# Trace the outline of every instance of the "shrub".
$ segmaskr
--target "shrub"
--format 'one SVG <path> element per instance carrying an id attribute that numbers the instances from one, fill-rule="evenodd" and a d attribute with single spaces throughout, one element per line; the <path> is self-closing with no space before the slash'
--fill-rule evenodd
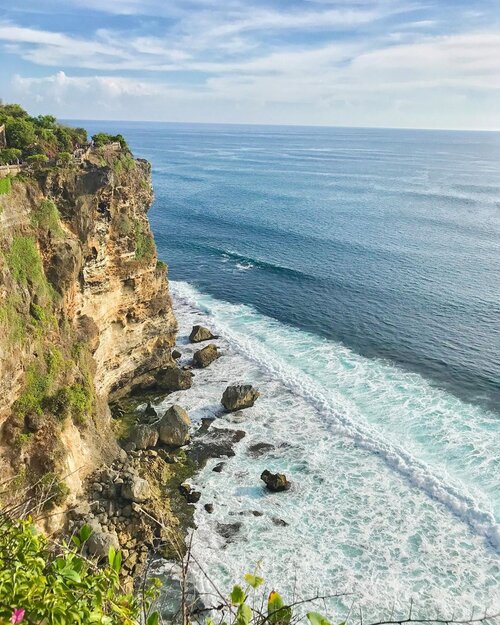
<path id="1" fill-rule="evenodd" d="M 140 220 L 136 220 L 135 225 L 135 240 L 136 244 L 135 257 L 138 260 L 148 260 L 152 259 L 155 253 L 155 244 L 151 233 L 144 231 L 144 224 Z"/>
<path id="2" fill-rule="evenodd" d="M 49 159 L 45 154 L 33 154 L 35 155 L 28 156 L 26 159 L 27 163 L 31 166 L 36 169 L 40 168 L 47 163 L 48 163 Z"/>
<path id="3" fill-rule="evenodd" d="M 42 476 L 35 486 L 35 497 L 42 503 L 42 507 L 46 510 L 51 509 L 57 506 L 61 506 L 66 500 L 70 492 L 70 490 L 64 481 L 60 480 L 56 474 L 52 472 L 48 472 Z"/>
<path id="4" fill-rule="evenodd" d="M 15 236 L 12 241 L 11 247 L 6 255 L 7 263 L 14 279 L 20 284 L 24 286 L 30 284 L 34 286 L 39 295 L 47 295 L 50 290 L 44 273 L 40 255 L 34 238 L 29 236 Z"/>
<path id="5" fill-rule="evenodd" d="M 19 149 L 13 148 L 5 148 L 0 151 L 0 164 L 10 164 L 17 163 L 23 152 Z"/>
<path id="6" fill-rule="evenodd" d="M 89 386 L 85 386 L 81 384 L 75 384 L 70 386 L 66 386 L 59 389 L 54 396 L 49 399 L 47 403 L 51 411 L 59 420 L 65 420 L 68 416 L 72 418 L 74 422 L 80 425 L 84 423 L 86 418 L 90 412 L 92 407 L 92 394 Z"/>
<path id="7" fill-rule="evenodd" d="M 57 208 L 53 201 L 46 199 L 41 202 L 41 203 L 38 209 L 32 213 L 31 221 L 34 226 L 46 230 L 50 231 L 57 236 L 62 236 L 63 232 L 60 221 L 60 216 Z"/>
<path id="8" fill-rule="evenodd" d="M 26 119 L 16 118 L 8 119 L 5 125 L 7 143 L 9 147 L 14 147 L 21 150 L 25 149 L 36 142 L 37 138 L 33 124 Z"/>
<path id="9" fill-rule="evenodd" d="M 12 521 L 4 516 L 0 520 L 0 622 L 18 622 L 12 619 L 18 614 L 24 624 L 42 623 L 53 625 L 99 623 L 109 625 L 138 625 L 144 613 L 144 625 L 156 625 L 160 618 L 150 607 L 157 594 L 157 584 L 146 585 L 144 594 L 140 601 L 120 589 L 119 574 L 121 566 L 121 553 L 110 548 L 107 565 L 99 569 L 80 554 L 91 533 L 89 526 L 83 526 L 79 533 L 73 537 L 71 545 L 62 545 L 57 549 L 51 548 L 46 538 L 37 531 L 30 520 Z"/>

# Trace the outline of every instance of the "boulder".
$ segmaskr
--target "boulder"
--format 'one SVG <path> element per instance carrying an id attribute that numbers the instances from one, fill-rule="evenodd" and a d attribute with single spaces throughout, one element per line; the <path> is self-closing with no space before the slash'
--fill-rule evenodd
<path id="1" fill-rule="evenodd" d="M 210 344 L 200 350 L 196 351 L 193 356 L 193 362 L 197 367 L 204 368 L 206 367 L 216 360 L 219 356 L 218 349 L 215 344 Z"/>
<path id="2" fill-rule="evenodd" d="M 214 472 L 221 473 L 226 463 L 224 462 L 219 462 L 213 467 L 212 471 Z"/>
<path id="3" fill-rule="evenodd" d="M 172 392 L 180 390 L 186 390 L 191 388 L 193 375 L 190 371 L 178 368 L 179 367 L 169 367 L 160 370 L 156 375 L 156 386 L 159 390 L 163 390 L 167 392 Z"/>
<path id="4" fill-rule="evenodd" d="M 175 405 L 168 409 L 159 424 L 159 437 L 162 443 L 171 446 L 178 447 L 186 444 L 189 439 L 189 431 L 191 423 L 188 413 L 181 406 Z"/>
<path id="5" fill-rule="evenodd" d="M 91 526 L 93 531 L 86 543 L 86 548 L 89 555 L 99 558 L 107 558 L 110 546 L 117 550 L 119 549 L 119 543 L 118 538 L 115 532 L 109 532 L 105 531 L 97 524 L 92 524 Z"/>
<path id="6" fill-rule="evenodd" d="M 256 400 L 261 395 L 252 385 L 235 385 L 233 386 L 228 386 L 223 394 L 221 402 L 225 409 L 230 412 L 246 408 L 253 406 Z"/>
<path id="7" fill-rule="evenodd" d="M 151 402 L 148 401 L 148 402 L 145 409 L 144 414 L 146 417 L 155 418 L 158 416 L 156 409 L 152 406 Z"/>
<path id="8" fill-rule="evenodd" d="M 122 483 L 121 494 L 124 499 L 138 503 L 146 502 L 151 496 L 151 492 L 149 484 L 146 480 L 137 476 L 133 476 L 123 484 Z"/>
<path id="9" fill-rule="evenodd" d="M 174 349 L 173 351 L 172 349 L 171 355 L 174 360 L 178 360 L 182 355 L 180 351 L 176 349 Z"/>
<path id="10" fill-rule="evenodd" d="M 200 500 L 201 496 L 201 492 L 193 490 L 189 484 L 184 483 L 179 486 L 179 490 L 181 494 L 185 497 L 187 502 L 192 504 L 196 503 Z"/>
<path id="11" fill-rule="evenodd" d="M 141 424 L 134 426 L 130 436 L 131 442 L 135 443 L 135 449 L 140 450 L 144 450 L 156 446 L 159 437 L 157 429 L 150 425 Z"/>
<path id="12" fill-rule="evenodd" d="M 209 432 L 201 436 L 195 438 L 192 446 L 188 452 L 188 457 L 199 467 L 203 467 L 210 458 L 231 457 L 235 455 L 234 446 L 245 437 L 246 433 L 242 430 L 238 430 L 219 428 L 212 428 Z"/>
<path id="13" fill-rule="evenodd" d="M 212 503 L 206 503 L 204 506 L 205 511 L 210 514 L 213 513 L 214 507 Z"/>
<path id="14" fill-rule="evenodd" d="M 270 491 L 275 492 L 279 492 L 286 491 L 290 489 L 291 485 L 286 476 L 286 475 L 279 473 L 274 474 L 267 470 L 264 470 L 261 475 L 261 480 L 263 480 L 266 486 Z"/>
<path id="15" fill-rule="evenodd" d="M 195 343 L 213 339 L 218 338 L 217 336 L 213 335 L 211 331 L 207 328 L 200 325 L 194 325 L 190 334 L 189 338 L 190 342 Z"/>

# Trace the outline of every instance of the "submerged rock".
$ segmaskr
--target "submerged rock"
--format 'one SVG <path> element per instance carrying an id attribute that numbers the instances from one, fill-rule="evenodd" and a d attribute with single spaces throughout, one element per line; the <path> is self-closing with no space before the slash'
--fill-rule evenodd
<path id="1" fill-rule="evenodd" d="M 280 492 L 290 490 L 291 484 L 288 480 L 285 474 L 278 473 L 274 474 L 267 470 L 264 470 L 261 475 L 261 480 L 263 480 L 269 490 L 273 492 Z"/>
<path id="2" fill-rule="evenodd" d="M 198 466 L 203 466 L 209 458 L 230 457 L 236 455 L 233 449 L 235 444 L 244 438 L 246 434 L 245 431 L 220 428 L 212 428 L 209 432 L 199 437 L 194 441 L 192 446 L 188 453 L 189 458 L 193 460 Z"/>
<path id="3" fill-rule="evenodd" d="M 250 385 L 234 385 L 227 387 L 223 394 L 221 402 L 225 409 L 230 412 L 246 408 L 253 406 L 256 400 L 260 395 L 257 389 Z"/>
<path id="4" fill-rule="evenodd" d="M 238 533 L 241 528 L 242 524 L 240 521 L 235 523 L 225 524 L 221 523 L 217 523 L 217 529 L 218 533 L 229 541 Z"/>
<path id="5" fill-rule="evenodd" d="M 143 424 L 140 424 L 133 427 L 130 438 L 131 442 L 135 444 L 134 450 L 144 450 L 153 447 L 155 447 L 158 441 L 158 432 L 156 428 L 152 426 Z"/>
<path id="6" fill-rule="evenodd" d="M 208 366 L 218 358 L 219 358 L 218 347 L 214 344 L 210 344 L 200 350 L 195 352 L 193 356 L 193 360 L 194 364 L 198 367 L 204 368 Z"/>
<path id="7" fill-rule="evenodd" d="M 219 462 L 213 467 L 212 471 L 214 472 L 221 473 L 226 463 L 224 462 Z"/>
<path id="8" fill-rule="evenodd" d="M 182 355 L 180 351 L 176 349 L 174 349 L 173 351 L 172 349 L 171 355 L 174 360 L 178 360 Z"/>
<path id="9" fill-rule="evenodd" d="M 217 336 L 213 335 L 211 331 L 207 328 L 203 326 L 199 325 L 194 325 L 190 334 L 189 338 L 190 342 L 195 343 L 213 339 L 218 338 Z"/>
<path id="10" fill-rule="evenodd" d="M 266 453 L 275 449 L 275 446 L 269 443 L 261 442 L 249 446 L 247 450 L 248 454 L 255 458 L 263 455 Z"/>
<path id="11" fill-rule="evenodd" d="M 204 505 L 204 507 L 205 511 L 210 514 L 214 512 L 213 511 L 214 507 L 212 503 L 208 503 Z"/>
<path id="12" fill-rule="evenodd" d="M 190 371 L 175 367 L 169 367 L 160 370 L 156 375 L 156 387 L 161 390 L 172 392 L 180 390 L 186 390 L 191 388 L 193 375 Z"/>
<path id="13" fill-rule="evenodd" d="M 188 414 L 181 406 L 175 405 L 168 409 L 159 424 L 159 437 L 162 442 L 167 445 L 177 447 L 184 445 L 189 439 L 189 433 L 191 422 Z"/>

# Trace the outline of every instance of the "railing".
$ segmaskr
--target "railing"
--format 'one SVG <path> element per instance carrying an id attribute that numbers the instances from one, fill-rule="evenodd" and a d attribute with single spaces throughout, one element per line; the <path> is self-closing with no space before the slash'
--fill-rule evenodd
<path id="1" fill-rule="evenodd" d="M 24 166 L 26 165 L 21 165 L 17 164 L 19 165 L 4 165 L 0 166 L 0 177 L 5 177 L 9 175 L 15 175 L 21 172 Z"/>

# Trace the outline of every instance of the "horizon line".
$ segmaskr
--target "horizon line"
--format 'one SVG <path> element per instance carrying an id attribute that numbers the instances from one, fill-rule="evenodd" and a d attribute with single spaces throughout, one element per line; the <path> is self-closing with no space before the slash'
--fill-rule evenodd
<path id="1" fill-rule="evenodd" d="M 216 122 L 194 121 L 141 120 L 125 119 L 93 118 L 67 118 L 61 118 L 61 121 L 72 122 L 102 122 L 125 123 L 154 124 L 172 124 L 224 126 L 246 126 L 257 127 L 262 126 L 266 127 L 299 128 L 349 129 L 372 130 L 409 130 L 434 132 L 471 132 L 494 133 L 500 132 L 500 127 L 487 129 L 483 128 L 435 128 L 431 127 L 389 126 L 338 125 L 308 124 L 284 124 L 252 122 Z"/>

